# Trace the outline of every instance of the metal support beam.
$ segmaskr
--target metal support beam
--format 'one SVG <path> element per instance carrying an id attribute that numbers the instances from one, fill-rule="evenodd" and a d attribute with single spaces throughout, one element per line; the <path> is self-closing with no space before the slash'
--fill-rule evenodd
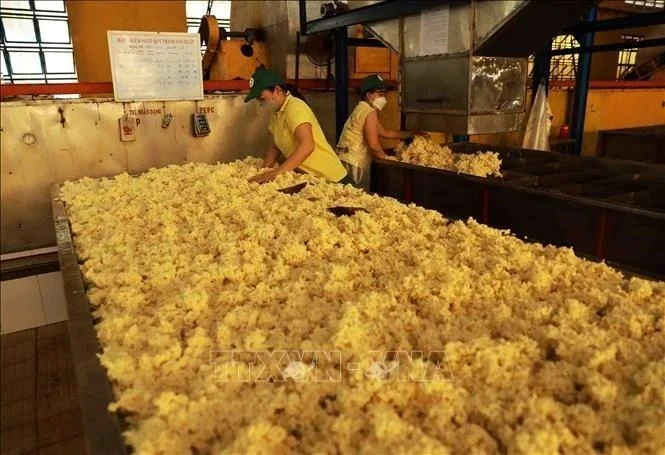
<path id="1" fill-rule="evenodd" d="M 610 19 L 591 22 L 579 22 L 569 27 L 564 33 L 569 34 L 574 34 L 590 32 L 595 32 L 649 26 L 663 24 L 665 23 L 665 13 L 661 12 L 656 13 L 638 14 Z"/>
<path id="2" fill-rule="evenodd" d="M 363 47 L 371 47 L 384 48 L 387 46 L 378 39 L 354 38 L 348 38 L 347 41 L 348 46 Z"/>
<path id="3" fill-rule="evenodd" d="M 306 32 L 307 17 L 306 12 L 306 0 L 299 0 L 299 10 L 300 30 L 300 34 L 305 36 Z"/>
<path id="4" fill-rule="evenodd" d="M 640 41 L 625 41 L 625 42 L 583 46 L 574 48 L 557 49 L 551 51 L 551 55 L 562 55 L 582 53 L 613 51 L 627 49 L 651 47 L 661 46 L 665 45 L 665 38 L 656 38 Z M 585 41 L 583 37 L 581 41 Z"/>
<path id="5" fill-rule="evenodd" d="M 592 54 L 588 51 L 583 51 L 580 55 L 576 80 L 577 81 L 574 94 L 571 124 L 571 137 L 575 139 L 572 152 L 576 155 L 580 155 L 584 128 L 584 124 L 591 69 L 591 60 Z M 582 38 L 582 48 L 588 48 L 593 47 L 594 36 L 594 32 L 587 32 Z M 597 16 L 597 8 L 594 7 L 585 14 L 585 21 L 590 22 L 595 21 Z"/>
<path id="6" fill-rule="evenodd" d="M 403 15 L 415 14 L 427 9 L 435 8 L 446 4 L 463 3 L 468 3 L 468 0 L 387 0 L 383 2 L 353 9 L 348 12 L 334 16 L 315 20 L 303 23 L 301 23 L 301 32 L 303 35 L 333 30 L 339 28 L 364 23 L 394 18 Z M 301 0 L 301 21 L 303 16 L 304 2 Z"/>
<path id="7" fill-rule="evenodd" d="M 349 86 L 348 80 L 349 76 L 348 59 L 348 44 L 347 29 L 344 27 L 335 30 L 335 108 L 336 130 L 336 139 L 339 140 L 345 122 L 348 116 L 348 104 L 349 96 L 348 92 Z"/>

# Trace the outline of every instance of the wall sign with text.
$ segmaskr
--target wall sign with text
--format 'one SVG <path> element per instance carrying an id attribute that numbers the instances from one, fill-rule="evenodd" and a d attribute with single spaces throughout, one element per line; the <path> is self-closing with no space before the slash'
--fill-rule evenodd
<path id="1" fill-rule="evenodd" d="M 198 33 L 173 33 L 118 31 L 107 31 L 115 100 L 121 101 L 199 100 L 204 98 L 201 62 L 200 38 Z"/>

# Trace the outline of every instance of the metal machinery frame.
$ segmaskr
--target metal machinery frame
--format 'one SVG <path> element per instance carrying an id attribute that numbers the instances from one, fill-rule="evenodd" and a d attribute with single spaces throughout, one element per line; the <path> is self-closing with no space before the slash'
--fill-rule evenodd
<path id="1" fill-rule="evenodd" d="M 565 32 L 574 34 L 582 46 L 573 48 L 552 50 L 548 49 L 538 52 L 534 63 L 533 80 L 534 94 L 540 80 L 545 80 L 547 86 L 549 71 L 544 71 L 549 65 L 549 58 L 554 55 L 580 54 L 579 63 L 571 116 L 571 136 L 574 140 L 572 153 L 576 155 L 581 155 L 581 148 L 585 114 L 589 88 L 592 53 L 597 52 L 612 51 L 633 48 L 655 47 L 665 45 L 665 38 L 648 39 L 637 42 L 627 42 L 593 45 L 595 32 L 614 30 L 637 27 L 665 24 L 665 13 L 661 12 L 635 15 L 604 20 L 596 20 L 597 14 L 597 8 L 593 8 L 587 12 L 583 20 L 569 27 Z"/>
<path id="2" fill-rule="evenodd" d="M 334 31 L 335 43 L 335 100 L 336 138 L 339 139 L 345 122 L 348 116 L 348 92 L 349 86 L 348 81 L 349 77 L 348 64 L 348 46 L 362 44 L 355 40 L 347 37 L 346 27 L 358 24 L 394 18 L 403 15 L 413 14 L 445 4 L 458 3 L 467 3 L 467 0 L 389 0 L 373 5 L 358 8 L 339 14 L 310 21 L 307 21 L 306 12 L 306 0 L 299 0 L 300 35 L 304 36 L 310 34 L 329 31 Z"/>
<path id="3" fill-rule="evenodd" d="M 565 32 L 575 34 L 583 46 L 575 48 L 553 50 L 547 49 L 537 52 L 534 67 L 532 88 L 535 91 L 542 80 L 549 88 L 549 61 L 552 55 L 580 54 L 580 60 L 571 119 L 571 136 L 575 139 L 573 154 L 580 154 L 585 111 L 588 92 L 591 63 L 591 53 L 597 52 L 665 45 L 665 38 L 645 40 L 637 43 L 613 43 L 593 46 L 594 32 L 599 31 L 614 30 L 631 27 L 641 27 L 665 23 L 665 13 L 642 14 L 605 20 L 596 21 L 597 7 L 588 11 L 583 20 L 569 27 Z M 460 3 L 467 3 L 467 0 L 386 0 L 380 3 L 355 9 L 333 16 L 307 21 L 305 0 L 299 0 L 300 36 L 325 31 L 335 31 L 336 65 L 335 69 L 336 89 L 336 127 L 338 139 L 348 114 L 348 55 L 346 51 L 347 46 L 351 44 L 343 32 L 349 25 L 383 20 L 416 13 L 445 4 Z M 454 142 L 463 142 L 468 140 L 468 136 L 454 136 Z"/>

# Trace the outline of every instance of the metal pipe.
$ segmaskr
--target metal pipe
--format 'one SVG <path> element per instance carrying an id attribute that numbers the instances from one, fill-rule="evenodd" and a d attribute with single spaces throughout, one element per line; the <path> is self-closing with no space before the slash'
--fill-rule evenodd
<path id="1" fill-rule="evenodd" d="M 665 13 L 661 12 L 656 13 L 640 14 L 636 14 L 629 16 L 591 22 L 579 22 L 569 27 L 564 33 L 569 34 L 579 34 L 587 32 L 595 32 L 648 26 L 657 25 L 665 23 Z"/>
<path id="2" fill-rule="evenodd" d="M 295 78 L 294 85 L 298 90 L 299 78 L 300 56 L 300 39 L 301 35 L 299 30 L 296 33 L 296 43 L 295 66 Z"/>
<path id="3" fill-rule="evenodd" d="M 111 82 L 101 82 L 99 83 L 73 83 L 51 84 L 0 84 L 0 98 L 7 98 L 17 96 L 31 96 L 65 94 L 106 94 L 113 93 L 113 86 Z M 219 90 L 222 91 L 238 91 L 249 90 L 249 85 L 247 80 L 222 80 L 218 81 L 204 81 L 204 91 L 207 92 Z M 329 88 L 326 80 L 316 79 L 299 79 L 299 89 L 306 90 L 320 90 Z M 362 83 L 362 79 L 350 79 L 348 83 L 350 88 L 359 88 Z M 393 80 L 384 81 L 390 86 L 397 86 L 399 81 Z M 644 86 L 646 82 L 640 81 L 630 81 L 639 83 L 640 88 Z M 657 87 L 665 86 L 662 82 Z M 290 84 L 295 81 L 287 80 Z"/>
<path id="4" fill-rule="evenodd" d="M 463 4 L 468 3 L 468 0 L 391 0 L 354 9 L 348 12 L 307 22 L 302 22 L 302 9 L 301 12 L 301 26 L 304 25 L 301 29 L 303 35 L 333 30 L 341 27 L 345 27 L 358 24 L 394 18 L 403 15 L 415 14 L 427 9 L 435 8 L 442 5 L 449 4 Z M 301 0 L 301 4 L 305 2 Z"/>
<path id="5" fill-rule="evenodd" d="M 580 55 L 577 76 L 577 82 L 574 94 L 570 136 L 576 140 L 573 146 L 573 154 L 580 156 L 583 136 L 585 115 L 589 86 L 591 67 L 591 60 L 592 54 L 584 50 Z M 587 48 L 592 47 L 594 39 L 594 32 L 588 32 L 583 35 L 581 44 L 583 48 Z M 585 16 L 585 21 L 590 22 L 594 21 L 597 16 L 597 8 L 594 7 L 587 12 Z"/>
<path id="6" fill-rule="evenodd" d="M 660 46 L 665 45 L 665 38 L 654 38 L 656 39 L 651 39 L 639 41 L 629 41 L 618 43 L 613 43 L 597 45 L 582 46 L 574 48 L 557 49 L 551 51 L 551 55 L 562 55 L 583 53 L 600 52 L 628 49 Z"/>
<path id="7" fill-rule="evenodd" d="M 335 101 L 336 137 L 338 141 L 342 132 L 343 126 L 348 116 L 348 99 L 349 81 L 348 62 L 347 29 L 343 27 L 335 30 Z"/>
<path id="8" fill-rule="evenodd" d="M 371 47 L 384 48 L 387 46 L 379 40 L 375 39 L 357 38 L 348 38 L 347 41 L 348 46 L 363 47 Z"/>

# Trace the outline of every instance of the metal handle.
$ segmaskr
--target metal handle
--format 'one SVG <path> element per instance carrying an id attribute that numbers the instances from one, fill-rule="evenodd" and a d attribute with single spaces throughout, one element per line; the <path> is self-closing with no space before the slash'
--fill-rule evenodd
<path id="1" fill-rule="evenodd" d="M 444 105 L 448 103 L 448 99 L 443 97 L 439 97 L 437 98 L 422 98 L 416 99 L 417 102 L 430 103 L 440 103 Z"/>

